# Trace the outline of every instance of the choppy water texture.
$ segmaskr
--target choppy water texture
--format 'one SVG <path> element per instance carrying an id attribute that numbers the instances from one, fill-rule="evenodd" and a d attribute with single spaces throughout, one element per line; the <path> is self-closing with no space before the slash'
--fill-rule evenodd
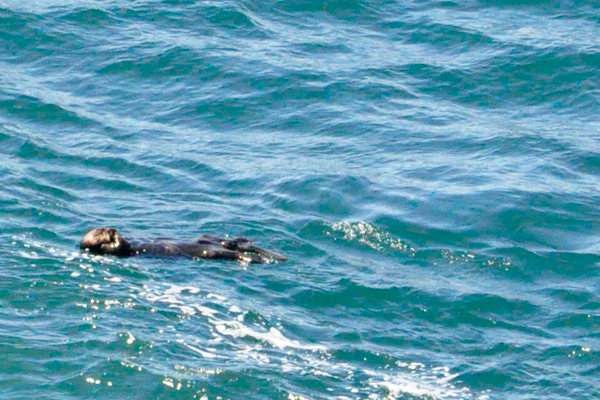
<path id="1" fill-rule="evenodd" d="M 0 399 L 393 399 L 600 399 L 600 44 L 600 7 L 593 1 L 318 1 L 0 0 Z M 233 262 L 173 259 L 93 257 L 78 251 L 77 243 L 86 231 L 97 226 L 117 226 L 127 238 L 167 236 L 191 239 L 202 233 L 246 236 L 290 257 L 290 263 L 248 266 Z"/>

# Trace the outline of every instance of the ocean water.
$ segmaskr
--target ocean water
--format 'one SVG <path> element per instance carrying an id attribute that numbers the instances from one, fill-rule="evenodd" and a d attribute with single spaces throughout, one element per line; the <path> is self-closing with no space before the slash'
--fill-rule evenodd
<path id="1" fill-rule="evenodd" d="M 467 0 L 463 1 L 83 0 L 0 0 L 0 399 L 412 399 L 599 399 L 600 387 L 600 6 L 594 1 Z M 115 226 L 128 238 L 175 237 L 189 240 L 203 233 L 247 237 L 290 258 L 290 262 L 251 266 L 235 262 L 154 258 L 117 259 L 80 253 L 78 243 L 84 233 L 98 226 Z"/>

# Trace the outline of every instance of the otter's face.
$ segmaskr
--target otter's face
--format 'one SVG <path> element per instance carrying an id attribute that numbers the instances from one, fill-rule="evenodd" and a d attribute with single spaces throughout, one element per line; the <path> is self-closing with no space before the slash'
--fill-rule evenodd
<path id="1" fill-rule="evenodd" d="M 120 234 L 117 229 L 105 227 L 107 228 L 97 228 L 87 233 L 81 241 L 80 249 L 91 252 L 91 253 L 104 255 L 129 256 L 131 253 L 131 246 Z"/>

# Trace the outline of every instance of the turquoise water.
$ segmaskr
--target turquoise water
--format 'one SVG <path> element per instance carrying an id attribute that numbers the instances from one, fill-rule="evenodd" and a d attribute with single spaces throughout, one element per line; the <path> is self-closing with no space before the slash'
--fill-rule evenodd
<path id="1" fill-rule="evenodd" d="M 593 1 L 304 1 L 0 0 L 0 399 L 474 399 L 600 399 L 600 139 L 600 7 Z M 99 226 L 115 226 L 128 238 L 172 237 L 190 239 L 202 233 L 248 237 L 291 258 L 289 262 L 250 266 L 234 262 L 149 258 L 120 259 L 80 254 L 77 245 L 84 232 Z"/>

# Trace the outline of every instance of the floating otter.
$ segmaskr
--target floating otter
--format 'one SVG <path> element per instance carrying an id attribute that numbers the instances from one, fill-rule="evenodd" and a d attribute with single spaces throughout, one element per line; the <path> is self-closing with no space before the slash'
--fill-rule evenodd
<path id="1" fill-rule="evenodd" d="M 159 238 L 148 243 L 132 244 L 123 238 L 117 229 L 106 227 L 95 229 L 87 233 L 83 238 L 80 245 L 81 249 L 95 254 L 125 257 L 147 254 L 151 255 L 184 256 L 195 258 L 224 259 L 238 260 L 253 263 L 265 263 L 271 260 L 282 261 L 287 261 L 286 257 L 277 253 L 260 248 L 254 245 L 252 241 L 242 238 L 225 239 L 204 235 L 193 241 L 179 242 L 166 238 Z"/>

